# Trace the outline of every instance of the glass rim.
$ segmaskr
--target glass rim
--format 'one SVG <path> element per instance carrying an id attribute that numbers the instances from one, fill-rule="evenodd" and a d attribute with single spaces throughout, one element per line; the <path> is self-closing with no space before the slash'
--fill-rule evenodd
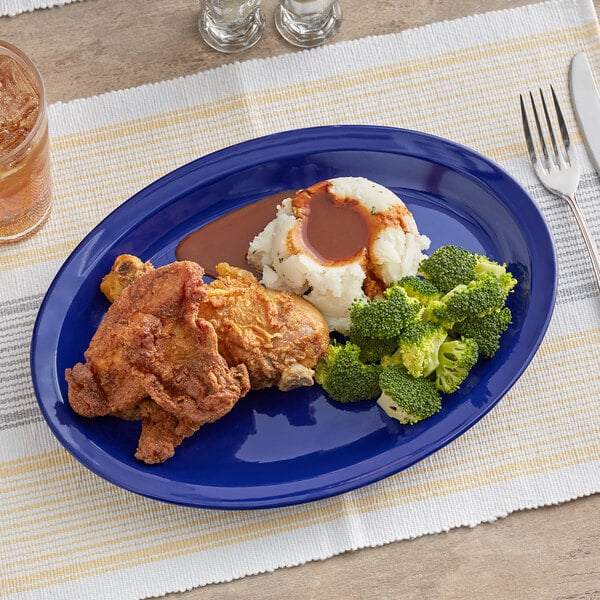
<path id="1" fill-rule="evenodd" d="M 39 110 L 34 125 L 25 138 L 14 148 L 6 154 L 0 153 L 0 165 L 10 164 L 17 157 L 22 153 L 24 149 L 38 133 L 46 114 L 47 109 L 46 105 L 45 88 L 43 80 L 39 71 L 31 59 L 20 49 L 7 41 L 0 39 L 0 55 L 5 55 L 17 61 L 20 65 L 24 67 L 33 78 L 39 93 Z"/>

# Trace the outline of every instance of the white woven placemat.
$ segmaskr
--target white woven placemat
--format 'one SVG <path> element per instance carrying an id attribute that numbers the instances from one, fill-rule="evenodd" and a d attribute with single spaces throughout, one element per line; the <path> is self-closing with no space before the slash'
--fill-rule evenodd
<path id="1" fill-rule="evenodd" d="M 600 65 L 600 36 L 596 14 L 590 0 L 561 0 L 432 25 L 387 36 L 339 44 L 262 61 L 242 62 L 189 77 L 52 106 L 50 113 L 56 203 L 50 222 L 32 239 L 0 250 L 0 595 L 15 599 L 138 599 L 328 557 L 341 552 L 496 519 L 513 511 L 557 503 L 600 491 L 600 379 L 597 374 L 600 333 L 600 299 L 592 279 L 583 244 L 567 206 L 543 190 L 532 175 L 523 140 L 518 105 L 518 93 L 552 83 L 560 97 L 584 171 L 579 196 L 596 240 L 600 241 L 599 177 L 591 169 L 568 100 L 567 70 L 572 54 L 585 50 L 598 74 Z M 486 418 L 449 446 L 404 472 L 354 492 L 305 505 L 263 511 L 225 512 L 178 507 L 147 499 L 112 486 L 82 467 L 58 444 L 42 418 L 32 390 L 28 361 L 29 343 L 36 312 L 56 271 L 81 238 L 115 207 L 161 175 L 208 152 L 252 137 L 292 128 L 335 123 L 380 124 L 427 131 L 467 145 L 500 163 L 527 188 L 544 213 L 556 241 L 560 273 L 557 307 L 547 335 L 531 366 L 510 392 Z"/>
<path id="2" fill-rule="evenodd" d="M 66 5 L 80 0 L 0 0 L 0 17 L 5 16 L 14 16 L 26 12 L 30 12 L 34 10 Z"/>

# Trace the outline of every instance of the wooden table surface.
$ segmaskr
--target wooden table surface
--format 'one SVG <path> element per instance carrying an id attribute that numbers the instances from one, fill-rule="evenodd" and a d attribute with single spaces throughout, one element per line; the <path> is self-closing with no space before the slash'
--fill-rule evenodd
<path id="1" fill-rule="evenodd" d="M 320 598 L 354 600 L 369 598 L 440 599 L 600 599 L 600 494 L 551 507 L 519 512 L 495 522 L 348 553 L 330 559 L 168 596 L 169 600 L 212 600 L 234 598 L 249 600 Z M 0 19 L 0 36 L 23 49 L 37 64 L 45 80 L 49 103 L 94 95 L 109 91 L 186 75 L 238 60 L 265 57 L 298 51 L 279 38 L 272 23 L 275 0 L 262 0 L 267 20 L 265 35 L 257 46 L 239 55 L 219 54 L 203 44 L 197 32 L 198 0 L 86 0 L 69 5 Z M 528 4 L 528 0 L 376 0 L 366 12 L 364 0 L 342 0 L 345 19 L 336 41 L 383 34 L 479 12 Z M 596 11 L 600 12 L 600 0 L 595 0 Z"/>

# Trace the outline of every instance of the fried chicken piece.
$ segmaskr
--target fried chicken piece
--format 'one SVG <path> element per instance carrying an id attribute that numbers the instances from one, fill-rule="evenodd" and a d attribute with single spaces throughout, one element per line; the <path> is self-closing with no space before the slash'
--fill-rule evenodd
<path id="1" fill-rule="evenodd" d="M 68 400 L 75 412 L 86 417 L 109 415 L 142 421 L 142 430 L 135 457 L 149 464 L 163 462 L 174 454 L 175 447 L 205 424 L 216 420 L 226 414 L 249 389 L 249 380 L 246 367 L 239 363 L 230 367 L 218 351 L 218 340 L 213 325 L 198 316 L 198 306 L 206 299 L 208 289 L 202 278 L 204 270 L 194 262 L 176 262 L 155 270 L 151 268 L 121 291 L 95 333 L 85 354 L 85 364 L 79 363 L 65 373 L 69 385 Z"/>
<path id="2" fill-rule="evenodd" d="M 100 286 L 101 291 L 111 303 L 115 301 L 122 291 L 142 275 L 155 269 L 150 262 L 143 263 L 138 257 L 128 254 L 118 255 L 110 271 L 102 280 Z"/>
<path id="3" fill-rule="evenodd" d="M 230 365 L 245 364 L 248 369 L 252 390 L 275 386 L 284 391 L 313 384 L 313 368 L 321 355 L 326 351 L 329 343 L 328 327 L 320 311 L 302 298 L 288 293 L 267 289 L 248 271 L 221 262 L 217 267 L 218 278 L 209 284 L 208 295 L 198 306 L 200 316 L 209 320 L 216 330 L 219 341 L 219 351 Z M 120 255 L 106 279 L 112 276 L 115 289 L 123 289 L 152 266 L 133 256 Z"/>
<path id="4" fill-rule="evenodd" d="M 207 297 L 198 305 L 199 316 L 209 321 L 215 329 L 219 342 L 219 351 L 229 364 L 245 364 L 248 369 L 252 390 L 275 386 L 284 391 L 313 384 L 313 368 L 318 360 L 326 352 L 329 342 L 329 332 L 327 324 L 321 313 L 307 301 L 298 296 L 265 288 L 251 272 L 221 262 L 217 267 L 218 277 L 208 285 Z"/>

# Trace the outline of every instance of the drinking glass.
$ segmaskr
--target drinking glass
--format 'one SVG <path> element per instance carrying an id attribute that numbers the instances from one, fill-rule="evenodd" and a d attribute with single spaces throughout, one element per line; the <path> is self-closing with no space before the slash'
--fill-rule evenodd
<path id="1" fill-rule="evenodd" d="M 7 244 L 29 237 L 45 223 L 50 213 L 52 192 L 47 112 L 43 81 L 36 67 L 24 53 L 8 42 L 0 41 L 0 244 Z"/>
<path id="2" fill-rule="evenodd" d="M 249 48 L 258 42 L 263 33 L 265 22 L 260 6 L 261 0 L 204 0 L 198 21 L 200 34 L 206 43 L 216 50 L 227 53 L 239 52 Z"/>
<path id="3" fill-rule="evenodd" d="M 275 13 L 275 25 L 280 35 L 291 44 L 302 47 L 314 47 L 322 44 L 334 35 L 339 28 L 342 18 L 341 6 L 338 0 L 280 0 Z"/>

